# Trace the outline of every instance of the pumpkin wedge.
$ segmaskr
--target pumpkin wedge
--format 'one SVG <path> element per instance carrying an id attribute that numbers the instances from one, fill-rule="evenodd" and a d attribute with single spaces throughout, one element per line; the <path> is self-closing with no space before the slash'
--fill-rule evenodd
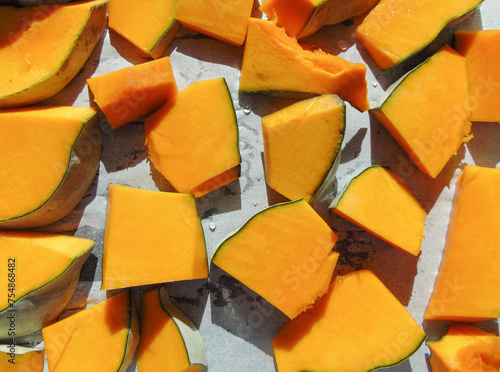
<path id="1" fill-rule="evenodd" d="M 500 92 L 500 66 L 498 63 L 500 56 L 500 30 L 488 30 L 484 31 L 455 31 L 455 49 L 465 57 L 468 83 L 469 93 L 469 101 L 471 109 L 470 118 L 471 121 L 489 122 L 500 122 Z"/>
<path id="2" fill-rule="evenodd" d="M 44 364 L 44 359 L 45 353 L 44 349 L 36 349 L 25 347 L 14 345 L 6 346 L 7 345 L 0 346 L 0 370 L 3 372 L 43 372 Z"/>
<path id="3" fill-rule="evenodd" d="M 262 118 L 266 180 L 270 187 L 291 200 L 303 198 L 307 201 L 315 202 L 315 196 L 320 195 L 323 188 L 327 188 L 331 183 L 340 159 L 340 150 L 345 130 L 345 104 L 337 95 L 323 95 L 299 102 Z"/>
<path id="4" fill-rule="evenodd" d="M 171 183 L 176 190 L 182 193 L 191 193 L 198 198 L 239 178 L 241 160 L 238 147 L 238 127 L 233 105 L 229 91 L 224 78 L 210 80 L 199 81 L 191 85 L 146 119 L 146 141 L 149 151 L 149 156 L 156 169 Z"/>
<path id="5" fill-rule="evenodd" d="M 75 372 L 91 371 L 110 372 L 125 372 L 132 362 L 139 339 L 139 325 L 137 314 L 130 291 L 126 290 L 98 304 L 70 316 L 47 327 L 42 330 L 49 370 L 54 372 L 70 371 Z"/>
<path id="6" fill-rule="evenodd" d="M 197 372 L 206 368 L 207 362 L 204 343 L 200 333 L 186 315 L 181 312 L 171 301 L 166 288 L 162 287 L 144 293 L 141 299 L 140 318 L 141 339 L 137 350 L 137 372 L 144 372 L 154 371 L 161 372 Z"/>
<path id="7" fill-rule="evenodd" d="M 337 277 L 330 287 L 328 292 L 315 303 L 313 307 L 288 323 L 277 335 L 272 342 L 278 370 L 290 372 L 310 371 L 353 372 L 371 371 L 377 368 L 398 364 L 415 352 L 426 338 L 425 333 L 403 306 L 371 271 L 358 271 L 341 277 Z"/>
<path id="8" fill-rule="evenodd" d="M 305 94 L 336 94 L 361 111 L 369 110 L 369 104 L 367 99 L 366 66 L 360 63 L 352 63 L 339 57 L 331 55 L 320 50 L 313 51 L 304 49 L 299 44 L 296 39 L 288 36 L 284 29 L 277 27 L 273 22 L 254 18 L 250 18 L 248 32 L 243 57 L 239 91 L 244 92 L 267 92 L 272 91 L 291 92 Z"/>
<path id="9" fill-rule="evenodd" d="M 462 143 L 467 141 L 471 138 L 470 131 L 468 93 L 465 65 L 465 59 L 446 44 L 438 52 L 404 76 L 389 89 L 387 95 L 377 107 L 372 110 L 377 119 L 382 123 L 421 171 L 435 178 L 453 155 L 457 152 Z"/>
<path id="10" fill-rule="evenodd" d="M 3 181 L 0 185 L 0 228 L 28 228 L 42 226 L 59 220 L 76 207 L 88 190 L 98 169 L 101 152 L 101 138 L 95 109 L 76 107 L 35 107 L 19 109 L 0 110 L 0 177 Z"/>
<path id="11" fill-rule="evenodd" d="M 108 4 L 107 0 L 97 0 L 70 4 L 21 8 L 2 6 L 0 10 L 0 58 L 2 62 L 0 66 L 0 108 L 19 106 L 32 104 L 43 100 L 54 95 L 66 86 L 80 70 L 89 57 L 104 31 L 106 27 Z"/>
<path id="12" fill-rule="evenodd" d="M 177 8 L 178 0 L 149 0 L 146 7 L 143 0 L 110 0 L 109 9 L 109 28 L 116 32 L 127 40 L 140 50 L 152 58 L 160 58 L 163 54 L 179 29 L 180 25 L 176 20 Z"/>
<path id="13" fill-rule="evenodd" d="M 0 258 L 5 264 L 0 267 L 0 282 L 1 286 L 0 295 L 0 339 L 18 338 L 36 332 L 56 318 L 63 310 L 76 290 L 82 266 L 92 252 L 94 241 L 71 236 L 25 232 L 9 232 L 1 231 L 0 236 Z M 14 310 L 15 316 L 11 318 Z"/>
<path id="14" fill-rule="evenodd" d="M 289 36 L 293 36 L 300 38 L 313 34 L 323 26 L 337 24 L 355 16 L 360 15 L 370 10 L 377 4 L 379 0 L 353 0 L 349 1 L 335 0 L 265 0 L 260 8 L 269 18 L 276 21 L 278 26 L 284 28 Z"/>
<path id="15" fill-rule="evenodd" d="M 500 179 L 500 170 L 468 165 L 458 179 L 453 204 L 446 242 L 439 272 L 431 298 L 423 318 L 431 320 L 445 320 L 473 322 L 496 318 L 500 317 L 500 256 L 500 215 L 498 211 L 500 207 L 500 197 L 497 190 Z"/>
<path id="16" fill-rule="evenodd" d="M 330 209 L 337 214 L 381 239 L 394 247 L 418 256 L 423 237 L 426 212 L 404 182 L 392 171 L 380 166 L 373 166 L 365 170 L 352 180 L 345 189 L 332 203 Z"/>
<path id="17" fill-rule="evenodd" d="M 457 323 L 449 326 L 448 332 L 440 341 L 428 343 L 431 354 L 429 361 L 431 368 L 433 372 L 459 372 L 464 371 L 475 372 L 495 372 L 500 370 L 500 338 L 493 334 L 485 332 L 477 328 L 465 323 Z"/>
<path id="18" fill-rule="evenodd" d="M 394 66 L 417 53 L 434 40 L 442 29 L 446 27 L 451 21 L 459 19 L 479 6 L 483 0 L 409 0 L 405 1 L 395 0 L 381 0 L 367 16 L 357 30 L 356 36 L 379 67 L 385 70 Z"/>
<path id="19" fill-rule="evenodd" d="M 267 300 L 285 314 L 292 319 L 312 305 L 316 299 L 327 291 L 338 257 L 337 253 L 331 251 L 337 240 L 337 236 L 324 221 L 310 206 L 305 200 L 300 200 L 276 205 L 266 209 L 255 215 L 242 227 L 223 242 L 212 255 L 212 262 Z M 263 270 L 264 266 L 273 270 Z"/>
<path id="20" fill-rule="evenodd" d="M 248 21 L 252 12 L 254 0 L 220 0 L 216 1 L 210 0 L 178 0 L 178 10 L 177 17 L 180 23 L 186 27 L 209 36 L 237 46 L 243 45 L 247 33 Z"/>
<path id="21" fill-rule="evenodd" d="M 108 205 L 103 252 L 103 277 L 101 289 L 105 290 L 167 282 L 172 281 L 208 278 L 208 265 L 203 231 L 194 200 L 193 195 L 143 190 L 124 186 L 109 185 Z M 137 249 L 139 243 L 141 250 Z"/>
<path id="22" fill-rule="evenodd" d="M 103 112 L 112 128 L 116 129 L 156 110 L 178 93 L 176 84 L 169 57 L 165 57 L 160 59 L 133 66 L 100 76 L 88 79 L 87 82 L 94 96 L 95 101 Z"/>

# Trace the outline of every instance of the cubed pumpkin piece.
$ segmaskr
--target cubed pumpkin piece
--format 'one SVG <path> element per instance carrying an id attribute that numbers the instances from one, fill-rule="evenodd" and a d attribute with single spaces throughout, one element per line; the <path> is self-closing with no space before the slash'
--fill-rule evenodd
<path id="1" fill-rule="evenodd" d="M 270 187 L 291 200 L 303 198 L 308 201 L 314 202 L 314 195 L 321 195 L 322 188 L 331 184 L 340 156 L 340 150 L 345 130 L 345 104 L 337 95 L 323 95 L 299 102 L 262 118 L 262 125 L 264 141 L 266 180 Z"/>
<path id="2" fill-rule="evenodd" d="M 154 111 L 163 105 L 178 93 L 176 84 L 169 57 L 164 58 L 133 66 L 100 76 L 88 79 L 87 82 L 94 96 L 95 101 L 103 112 L 112 128 L 116 129 Z"/>
<path id="3" fill-rule="evenodd" d="M 149 151 L 149 156 L 156 169 L 171 183 L 176 190 L 182 193 L 191 193 L 196 197 L 200 197 L 239 178 L 241 160 L 238 147 L 238 131 L 237 122 L 231 97 L 225 79 L 217 79 L 197 82 L 191 85 L 172 99 L 159 110 L 146 119 L 146 141 Z"/>
<path id="4" fill-rule="evenodd" d="M 154 371 L 159 372 L 197 372 L 205 369 L 207 362 L 204 343 L 200 333 L 190 319 L 177 308 L 171 301 L 166 288 L 162 287 L 150 291 L 144 294 L 141 299 L 140 318 L 141 339 L 138 347 L 137 360 L 137 372 L 144 372 Z"/>
<path id="5" fill-rule="evenodd" d="M 180 26 L 176 19 L 178 0 L 150 0 L 146 3 L 141 0 L 110 0 L 109 9 L 109 28 L 116 32 L 150 57 L 155 58 L 160 58 L 176 34 Z"/>
<path id="6" fill-rule="evenodd" d="M 68 371 L 77 372 L 97 371 L 104 372 L 125 372 L 132 362 L 139 339 L 139 323 L 136 311 L 130 291 L 126 290 L 100 303 L 70 316 L 47 327 L 42 330 L 49 370 L 53 372 L 64 372 Z"/>
<path id="7" fill-rule="evenodd" d="M 342 194 L 335 199 L 330 207 L 333 212 L 374 235 L 394 247 L 410 253 L 416 256 L 420 253 L 420 248 L 423 237 L 426 212 L 404 182 L 391 170 L 378 166 L 373 166 L 365 170 L 351 181 Z"/>
<path id="8" fill-rule="evenodd" d="M 338 237 L 304 199 L 297 201 L 275 205 L 255 215 L 242 227 L 222 243 L 212 255 L 212 262 L 267 300 L 290 318 L 294 318 L 313 304 L 316 299 L 327 291 L 338 257 L 337 253 L 331 251 Z"/>
<path id="9" fill-rule="evenodd" d="M 253 7 L 254 0 L 220 0 L 216 1 L 210 0 L 178 0 L 178 10 L 177 17 L 180 23 L 189 28 L 201 33 L 228 43 L 239 46 L 243 44 L 247 33 L 248 23 Z"/>
<path id="10" fill-rule="evenodd" d="M 376 276 L 370 271 L 363 270 L 336 278 L 325 295 L 316 302 L 313 307 L 288 323 L 278 334 L 272 343 L 279 372 L 322 371 L 340 372 L 367 371 L 398 364 L 416 351 L 426 338 L 425 333 L 408 312 Z"/>
<path id="11" fill-rule="evenodd" d="M 331 55 L 320 50 L 313 51 L 304 49 L 298 43 L 296 39 L 288 36 L 283 28 L 279 28 L 271 21 L 267 21 L 251 17 L 244 51 L 239 90 L 243 92 L 262 92 L 275 91 L 316 94 L 336 94 L 361 111 L 369 110 L 369 104 L 367 99 L 366 66 L 360 63 L 352 63 L 337 56 Z"/>
<path id="12" fill-rule="evenodd" d="M 396 0 L 381 0 L 372 10 L 358 28 L 356 36 L 380 68 L 387 69 L 392 67 L 417 53 L 434 40 L 440 32 L 444 28 L 452 21 L 463 16 L 476 8 L 484 0 L 408 0 L 404 1 Z"/>
<path id="13" fill-rule="evenodd" d="M 468 165 L 458 179 L 453 204 L 446 242 L 440 268 L 433 292 L 424 316 L 428 320 L 446 320 L 472 322 L 496 318 L 500 317 L 500 249 L 500 195 L 497 188 L 500 183 L 500 170 Z"/>
<path id="14" fill-rule="evenodd" d="M 103 277 L 101 289 L 105 290 L 175 281 L 208 278 L 207 258 L 203 231 L 192 195 L 143 190 L 124 186 L 109 185 L 108 206 L 103 251 Z"/>
<path id="15" fill-rule="evenodd" d="M 15 342 L 11 345 L 4 345 L 0 346 L 0 370 L 3 372 L 43 372 L 44 366 L 44 359 L 45 353 L 44 349 L 38 349 L 36 350 L 32 348 L 16 345 Z"/>
<path id="16" fill-rule="evenodd" d="M 491 122 L 500 122 L 500 65 L 498 62 L 500 58 L 500 30 L 488 30 L 484 31 L 455 31 L 455 49 L 465 57 L 469 92 L 469 100 L 471 112 L 470 117 L 470 121 Z"/>
<path id="17" fill-rule="evenodd" d="M 436 177 L 452 156 L 456 154 L 462 143 L 468 141 L 471 137 L 470 132 L 469 111 L 465 58 L 446 45 L 426 61 L 411 71 L 401 79 L 389 90 L 388 95 L 372 112 L 407 153 L 420 170 L 432 177 Z"/>

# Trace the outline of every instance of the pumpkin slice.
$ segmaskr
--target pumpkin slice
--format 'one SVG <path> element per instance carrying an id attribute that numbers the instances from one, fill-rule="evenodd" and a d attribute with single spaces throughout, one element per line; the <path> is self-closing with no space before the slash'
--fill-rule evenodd
<path id="1" fill-rule="evenodd" d="M 378 66 L 382 69 L 388 69 L 409 58 L 429 44 L 438 36 L 439 32 L 455 19 L 459 19 L 476 8 L 484 0 L 409 0 L 405 1 L 395 0 L 381 0 L 372 10 L 358 28 L 356 36 L 366 49 Z"/>
<path id="2" fill-rule="evenodd" d="M 471 111 L 470 116 L 470 121 L 493 122 L 500 122 L 500 86 L 500 66 L 498 62 L 500 55 L 500 30 L 489 30 L 485 31 L 455 31 L 455 49 L 465 57 L 469 92 L 469 99 Z"/>
<path id="3" fill-rule="evenodd" d="M 373 166 L 365 170 L 351 181 L 345 190 L 333 202 L 330 208 L 335 213 L 367 231 L 394 247 L 418 256 L 424 232 L 426 213 L 418 201 L 402 180 L 390 170 L 379 166 Z"/>
<path id="4" fill-rule="evenodd" d="M 32 108 L 5 110 L 0 110 L 0 178 L 4 181 L 0 182 L 0 228 L 27 228 L 41 226 L 57 221 L 74 209 L 88 191 L 98 169 L 101 152 L 101 138 L 95 109 L 75 107 L 34 107 Z"/>
<path id="5" fill-rule="evenodd" d="M 248 22 L 253 8 L 254 0 L 220 0 L 216 1 L 210 0 L 178 0 L 178 12 L 177 17 L 180 23 L 186 27 L 201 33 L 234 45 L 242 45 L 245 39 L 248 26 Z"/>
<path id="6" fill-rule="evenodd" d="M 2 372 L 43 372 L 45 351 L 41 348 L 40 350 L 16 345 L 14 343 L 11 345 L 4 345 L 0 346 L 0 368 Z"/>
<path id="7" fill-rule="evenodd" d="M 337 253 L 331 251 L 338 237 L 304 199 L 297 201 L 275 205 L 255 215 L 242 227 L 223 242 L 212 255 L 212 262 L 264 298 L 292 319 L 312 305 L 316 299 L 327 291 L 338 257 Z"/>
<path id="8" fill-rule="evenodd" d="M 142 51 L 152 58 L 159 58 L 161 57 L 179 29 L 180 25 L 176 20 L 177 8 L 178 0 L 149 0 L 146 6 L 143 0 L 110 0 L 109 9 L 109 28 L 116 32 Z"/>
<path id="9" fill-rule="evenodd" d="M 178 93 L 176 84 L 169 57 L 165 57 L 160 59 L 137 65 L 87 80 L 88 85 L 92 91 L 95 100 L 105 115 L 111 127 L 116 129 L 156 110 Z"/>
<path id="10" fill-rule="evenodd" d="M 139 327 L 137 314 L 130 291 L 124 291 L 100 303 L 44 328 L 42 332 L 45 345 L 49 371 L 54 372 L 72 371 L 77 372 L 83 371 L 116 372 L 125 372 L 132 361 L 139 341 Z"/>
<path id="11" fill-rule="evenodd" d="M 244 51 L 239 88 L 240 92 L 255 92 L 278 91 L 315 94 L 336 94 L 341 98 L 349 102 L 355 107 L 362 111 L 369 109 L 369 104 L 367 99 L 366 66 L 360 63 L 352 63 L 339 57 L 331 55 L 320 50 L 312 51 L 304 49 L 299 45 L 296 39 L 287 36 L 284 29 L 279 28 L 270 21 L 254 18 L 250 18 L 247 38 Z"/>
<path id="12" fill-rule="evenodd" d="M 146 119 L 146 143 L 149 149 L 149 156 L 156 169 L 170 182 L 177 191 L 184 193 L 190 193 L 200 197 L 239 178 L 241 160 L 238 148 L 238 128 L 232 100 L 225 79 L 217 79 L 197 82 L 191 85 L 167 103 L 159 110 Z"/>
<path id="13" fill-rule="evenodd" d="M 436 177 L 452 156 L 456 153 L 463 142 L 467 142 L 472 137 L 470 133 L 469 110 L 465 64 L 465 58 L 446 45 L 434 55 L 411 71 L 389 89 L 388 95 L 377 108 L 371 111 L 407 153 L 420 170 L 432 177 Z"/>
<path id="14" fill-rule="evenodd" d="M 415 352 L 426 338 L 425 333 L 412 317 L 393 295 L 371 271 L 358 271 L 336 279 L 331 285 L 327 294 L 318 300 L 313 307 L 290 322 L 279 332 L 272 342 L 277 364 L 279 371 L 297 372 L 302 371 L 333 371 L 337 372 L 370 371 L 380 367 L 390 366 L 401 362 Z"/>
<path id="15" fill-rule="evenodd" d="M 43 100 L 54 95 L 66 86 L 80 70 L 89 57 L 100 38 L 106 27 L 108 5 L 107 0 L 97 0 L 72 4 L 21 8 L 2 6 L 0 10 L 0 85 L 0 107 L 11 107 L 32 104 Z"/>
<path id="16" fill-rule="evenodd" d="M 208 278 L 207 257 L 203 232 L 194 200 L 193 195 L 141 190 L 125 186 L 109 185 L 108 204 L 103 253 L 103 277 L 101 289 L 105 290 L 182 280 Z M 139 243 L 141 249 L 137 249 Z"/>
<path id="17" fill-rule="evenodd" d="M 262 125 L 264 141 L 266 180 L 270 187 L 291 200 L 302 198 L 308 201 L 314 201 L 314 197 L 323 186 L 327 187 L 331 182 L 335 172 L 334 165 L 338 166 L 338 162 L 345 129 L 345 104 L 337 95 L 323 95 L 299 102 L 262 118 Z"/>
<path id="18" fill-rule="evenodd" d="M 447 334 L 439 342 L 429 342 L 428 345 L 431 352 L 429 362 L 433 372 L 459 372 L 463 371 L 474 372 L 495 372 L 500 370 L 500 338 L 495 335 L 483 331 L 468 324 L 460 323 L 450 325 Z"/>
<path id="19" fill-rule="evenodd" d="M 36 332 L 56 318 L 63 310 L 70 300 L 77 286 L 82 266 L 90 255 L 94 245 L 93 241 L 71 236 L 35 233 L 29 232 L 5 232 L 0 232 L 0 258 L 5 264 L 0 267 L 0 339 L 18 338 Z M 15 315 L 14 327 L 10 327 L 12 320 L 11 316 L 14 309 Z M 9 334 L 9 328 L 14 328 L 15 335 Z"/>
<path id="20" fill-rule="evenodd" d="M 500 216 L 498 212 L 500 207 L 500 196 L 497 190 L 497 186 L 500 181 L 500 169 L 492 169 L 468 165 L 458 179 L 453 204 L 446 242 L 439 272 L 424 318 L 432 320 L 447 320 L 473 322 L 500 317 L 500 272 L 498 268 L 500 264 Z"/>
<path id="21" fill-rule="evenodd" d="M 141 339 L 138 347 L 137 362 L 137 372 L 147 372 L 151 371 L 164 372 L 195 372 L 203 370 L 207 366 L 207 362 L 204 343 L 200 333 L 186 315 L 181 312 L 171 301 L 165 287 L 144 293 L 141 299 L 140 318 Z"/>
<path id="22" fill-rule="evenodd" d="M 370 10 L 377 4 L 379 0 L 353 0 L 349 1 L 335 0 L 264 0 L 260 9 L 271 19 L 276 21 L 278 26 L 284 28 L 289 36 L 294 36 L 298 38 L 305 37 L 315 32 L 325 25 L 333 25 L 344 21 L 355 16 L 360 15 Z"/>

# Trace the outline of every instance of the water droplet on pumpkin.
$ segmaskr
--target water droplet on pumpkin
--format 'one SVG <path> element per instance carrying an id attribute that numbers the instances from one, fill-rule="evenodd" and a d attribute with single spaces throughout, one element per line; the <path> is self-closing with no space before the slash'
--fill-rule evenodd
<path id="1" fill-rule="evenodd" d="M 341 40 L 337 43 L 337 47 L 342 51 L 346 51 L 348 49 L 348 45 L 347 41 L 343 40 Z"/>
<path id="2" fill-rule="evenodd" d="M 210 231 L 215 231 L 216 229 L 216 223 L 214 222 L 210 222 L 209 227 Z"/>

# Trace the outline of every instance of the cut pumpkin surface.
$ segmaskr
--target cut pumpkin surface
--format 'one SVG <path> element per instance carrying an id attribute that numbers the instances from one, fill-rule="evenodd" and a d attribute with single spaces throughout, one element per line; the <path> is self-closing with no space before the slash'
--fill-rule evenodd
<path id="1" fill-rule="evenodd" d="M 8 339 L 9 321 L 10 310 L 16 310 L 16 336 L 21 337 L 37 331 L 50 322 L 60 314 L 70 300 L 77 286 L 82 266 L 91 253 L 94 244 L 91 240 L 62 235 L 34 233 L 30 232 L 9 232 L 1 231 L 0 236 L 0 257 L 5 263 L 0 269 L 1 278 L 0 321 L 0 339 Z"/>
<path id="2" fill-rule="evenodd" d="M 11 353 L 11 348 L 6 345 L 2 345 L 0 348 L 0 368 L 2 372 L 43 372 L 45 351 L 43 349 L 37 350 L 30 348 L 17 345 L 15 347 L 15 354 Z"/>
<path id="3" fill-rule="evenodd" d="M 296 201 L 272 206 L 255 215 L 242 227 L 222 243 L 212 255 L 212 262 L 264 298 L 292 319 L 312 305 L 316 299 L 327 291 L 339 254 L 331 251 L 338 237 L 304 199 Z M 263 270 L 263 267 L 272 267 L 272 270 Z"/>
<path id="4" fill-rule="evenodd" d="M 352 372 L 370 371 L 380 367 L 392 366 L 401 362 L 415 352 L 426 338 L 425 333 L 403 306 L 371 271 L 358 271 L 341 277 L 337 277 L 330 287 L 327 293 L 316 302 L 313 307 L 288 323 L 277 335 L 272 342 L 278 370 L 290 372 L 311 371 Z"/>
<path id="5" fill-rule="evenodd" d="M 238 126 L 230 93 L 224 78 L 210 80 L 199 81 L 191 85 L 169 101 L 161 108 L 146 119 L 146 141 L 149 151 L 149 156 L 156 169 L 169 181 L 176 190 L 182 193 L 190 193 L 200 197 L 239 178 L 241 160 L 238 147 Z"/>
<path id="6" fill-rule="evenodd" d="M 101 152 L 101 141 L 95 109 L 79 107 L 34 107 L 20 109 L 0 110 L 0 176 L 3 180 L 0 186 L 2 197 L 0 201 L 0 228 L 23 228 L 41 226 L 57 221 L 71 211 L 81 200 L 90 186 L 98 169 Z"/>
<path id="7" fill-rule="evenodd" d="M 496 318 L 500 317 L 500 272 L 498 268 L 500 264 L 500 216 L 498 212 L 500 207 L 500 197 L 497 190 L 500 179 L 500 169 L 494 169 L 468 165 L 458 179 L 444 251 L 434 289 L 424 316 L 427 320 L 446 320 L 472 322 Z"/>
<path id="8" fill-rule="evenodd" d="M 153 58 L 160 58 L 168 47 L 178 30 L 180 25 L 176 20 L 178 0 L 149 0 L 146 6 L 143 0 L 110 0 L 109 9 L 109 28 L 116 32 L 146 54 Z"/>
<path id="9" fill-rule="evenodd" d="M 312 51 L 304 49 L 299 44 L 296 39 L 288 36 L 283 28 L 279 28 L 272 22 L 254 18 L 250 18 L 247 38 L 244 51 L 239 88 L 240 92 L 255 92 L 278 91 L 317 94 L 336 94 L 361 111 L 369 110 L 369 104 L 367 99 L 366 66 L 360 63 L 352 63 L 339 57 L 331 55 L 320 50 Z"/>
<path id="10" fill-rule="evenodd" d="M 450 0 L 409 0 L 405 1 L 395 0 L 381 0 L 372 10 L 358 28 L 356 36 L 366 49 L 370 55 L 381 69 L 388 69 L 410 57 L 432 42 L 438 35 L 441 30 L 447 26 L 449 22 L 461 17 L 476 8 L 484 0 L 464 0 L 460 1 Z"/>
<path id="11" fill-rule="evenodd" d="M 404 182 L 392 171 L 380 166 L 373 166 L 365 170 L 351 181 L 345 190 L 330 206 L 331 210 L 337 214 L 381 239 L 394 247 L 418 256 L 423 237 L 426 212 Z"/>
<path id="12" fill-rule="evenodd" d="M 323 184 L 331 178 L 327 176 L 339 157 L 345 129 L 345 104 L 337 95 L 323 95 L 299 102 L 262 118 L 266 180 L 270 187 L 291 200 L 303 198 L 309 202 Z"/>
<path id="13" fill-rule="evenodd" d="M 105 290 L 175 281 L 208 278 L 208 264 L 203 232 L 193 195 L 143 190 L 124 186 L 109 185 L 108 206 L 103 252 L 103 277 L 101 289 Z"/>
<path id="14" fill-rule="evenodd" d="M 141 339 L 138 347 L 137 358 L 137 372 L 147 372 L 151 371 L 164 372 L 194 372 L 201 371 L 207 366 L 207 362 L 204 343 L 200 333 L 186 315 L 181 312 L 171 301 L 165 288 L 150 290 L 141 297 L 140 318 Z"/>
<path id="15" fill-rule="evenodd" d="M 0 58 L 2 62 L 0 66 L 0 107 L 10 107 L 26 105 L 41 101 L 55 94 L 66 86 L 80 70 L 94 49 L 106 27 L 108 4 L 107 0 L 98 0 L 62 5 L 16 8 L 18 7 L 1 6 L 0 17 Z"/>
<path id="16" fill-rule="evenodd" d="M 68 371 L 77 372 L 91 371 L 110 372 L 125 372 L 132 361 L 139 341 L 139 327 L 137 313 L 129 290 L 127 290 L 51 325 L 46 327 L 42 330 L 49 370 L 53 372 L 64 372 Z"/>
<path id="17" fill-rule="evenodd" d="M 472 137 L 470 131 L 468 95 L 465 65 L 465 59 L 451 48 L 446 45 L 426 61 L 411 71 L 391 87 L 379 107 L 372 110 L 377 119 L 382 123 L 421 171 L 434 178 L 437 176 L 452 156 L 456 154 L 462 143 L 467 141 Z"/>
<path id="18" fill-rule="evenodd" d="M 178 93 L 176 84 L 169 57 L 165 57 L 160 59 L 133 66 L 100 76 L 88 79 L 87 82 L 94 96 L 95 101 L 103 112 L 112 128 L 116 129 L 154 111 L 163 105 Z"/>

